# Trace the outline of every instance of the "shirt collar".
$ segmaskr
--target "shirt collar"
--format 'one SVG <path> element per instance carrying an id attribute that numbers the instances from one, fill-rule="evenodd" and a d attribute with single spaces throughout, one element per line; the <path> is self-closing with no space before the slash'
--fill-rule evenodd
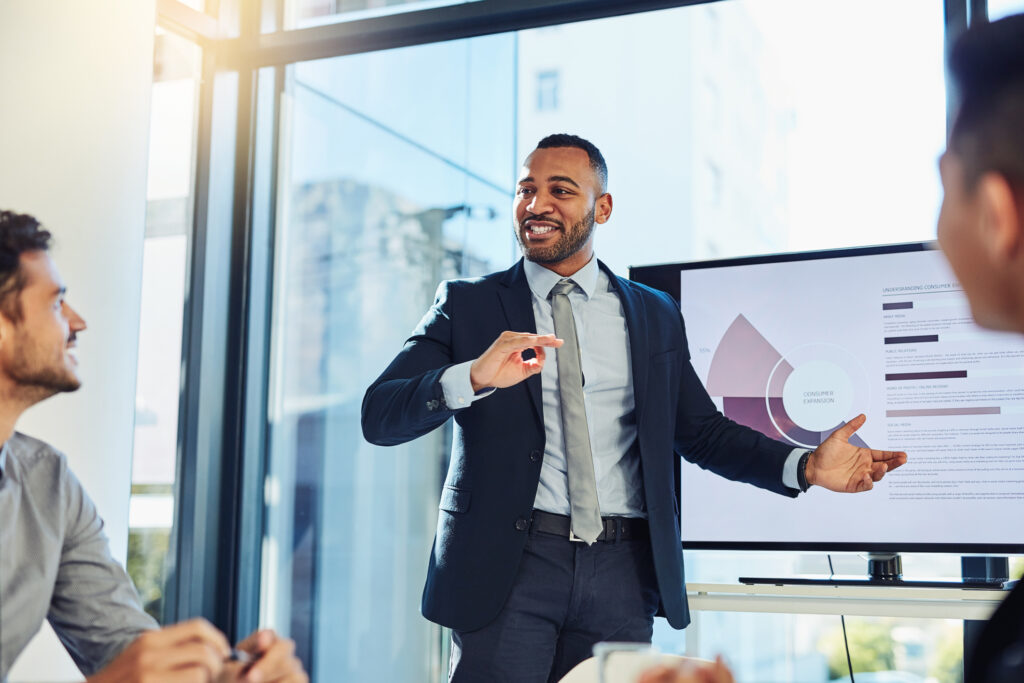
<path id="1" fill-rule="evenodd" d="M 593 257 L 584 267 L 566 278 L 552 271 L 537 263 L 524 259 L 524 271 L 530 288 L 534 294 L 542 300 L 547 300 L 552 288 L 562 279 L 571 279 L 583 293 L 585 298 L 589 299 L 595 293 L 598 283 L 599 266 L 596 257 Z"/>

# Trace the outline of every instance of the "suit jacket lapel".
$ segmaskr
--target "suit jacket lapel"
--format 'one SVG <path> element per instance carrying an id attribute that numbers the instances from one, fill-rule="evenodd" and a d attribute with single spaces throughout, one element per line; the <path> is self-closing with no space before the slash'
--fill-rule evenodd
<path id="1" fill-rule="evenodd" d="M 506 271 L 499 281 L 498 296 L 508 325 L 507 329 L 512 331 L 536 334 L 536 326 L 532 303 L 532 293 L 527 282 L 521 259 L 513 267 Z M 537 417 L 543 427 L 543 414 L 541 390 L 541 378 L 538 373 L 527 379 L 525 384 Z"/>
<path id="2" fill-rule="evenodd" d="M 638 425 L 643 411 L 649 367 L 649 341 L 647 333 L 646 311 L 641 298 L 628 281 L 612 273 L 600 260 L 599 265 L 606 273 L 621 302 L 626 322 L 629 342 L 635 406 Z"/>

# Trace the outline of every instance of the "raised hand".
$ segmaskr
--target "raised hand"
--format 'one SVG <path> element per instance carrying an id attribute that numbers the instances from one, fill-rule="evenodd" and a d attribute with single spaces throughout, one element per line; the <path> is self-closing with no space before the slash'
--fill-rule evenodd
<path id="1" fill-rule="evenodd" d="M 902 465 L 908 460 L 905 452 L 875 450 L 858 447 L 849 443 L 849 439 L 866 421 L 865 415 L 861 414 L 837 430 L 812 453 L 808 461 L 805 474 L 809 484 L 821 486 L 832 491 L 854 493 L 873 489 L 873 483 L 881 480 L 886 472 Z"/>
<path id="2" fill-rule="evenodd" d="M 545 347 L 556 348 L 562 345 L 563 341 L 552 334 L 541 335 L 504 331 L 492 344 L 471 366 L 470 379 L 474 392 L 487 387 L 502 388 L 514 385 L 542 371 L 545 359 Z M 527 361 L 522 358 L 522 352 L 528 349 L 533 349 L 536 355 Z"/>

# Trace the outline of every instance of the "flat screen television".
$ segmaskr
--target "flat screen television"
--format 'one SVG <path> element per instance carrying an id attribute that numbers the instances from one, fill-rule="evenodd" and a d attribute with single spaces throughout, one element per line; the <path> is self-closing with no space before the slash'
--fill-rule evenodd
<path id="1" fill-rule="evenodd" d="M 815 488 L 795 500 L 724 479 L 685 462 L 680 469 L 681 530 L 684 548 L 716 549 L 1019 554 L 1024 550 L 1024 342 L 1019 335 L 986 331 L 973 323 L 965 296 L 941 253 L 929 242 L 633 267 L 631 279 L 668 292 L 681 304 L 694 368 L 720 410 L 728 417 L 796 447 L 812 448 L 861 411 L 869 418 L 853 441 L 875 448 L 908 451 L 909 462 L 864 494 L 838 494 Z"/>

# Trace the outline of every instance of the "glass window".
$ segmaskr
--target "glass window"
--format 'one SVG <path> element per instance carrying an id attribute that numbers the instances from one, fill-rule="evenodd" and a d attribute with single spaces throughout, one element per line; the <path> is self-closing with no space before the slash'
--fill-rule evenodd
<path id="1" fill-rule="evenodd" d="M 200 48 L 179 36 L 157 28 L 152 98 L 147 210 L 142 277 L 141 309 L 131 496 L 130 500 L 128 570 L 140 593 L 146 610 L 163 622 L 165 585 L 174 556 L 169 550 L 174 512 L 174 485 L 176 476 L 182 328 L 188 248 L 192 212 L 196 106 L 200 64 Z"/>
<path id="2" fill-rule="evenodd" d="M 677 260 L 932 239 L 941 194 L 935 163 L 946 138 L 942 3 L 822 3 L 812 0 L 725 2 L 298 64 L 289 67 L 281 134 L 271 382 L 267 531 L 264 552 L 262 621 L 294 637 L 309 671 L 348 680 L 442 680 L 446 670 L 443 633 L 419 616 L 419 603 L 451 436 L 446 428 L 400 447 L 378 449 L 363 442 L 358 421 L 364 389 L 386 366 L 424 313 L 440 280 L 501 270 L 518 258 L 510 223 L 511 190 L 518 164 L 543 135 L 571 131 L 595 141 L 608 159 L 615 214 L 597 233 L 596 253 L 615 271 L 624 275 L 628 266 Z M 654 642 L 665 651 L 728 655 L 743 680 L 765 680 L 763 671 L 786 672 L 778 680 L 824 680 L 832 664 L 831 631 L 839 618 L 717 613 L 704 615 L 685 638 L 659 619 Z M 877 664 L 929 676 L 957 629 L 942 622 L 896 619 L 859 626 L 869 640 L 883 631 L 898 654 Z M 686 553 L 691 581 L 733 581 L 755 561 L 766 572 L 824 573 L 824 555 Z M 297 0 L 287 5 L 292 27 L 377 11 L 369 4 Z M 956 575 L 958 557 L 905 557 L 907 573 Z M 836 558 L 836 572 L 863 573 L 863 559 Z"/>
<path id="3" fill-rule="evenodd" d="M 809 683 L 850 678 L 841 617 L 829 615 L 782 615 L 746 613 L 696 612 L 694 622 L 686 631 L 694 630 L 700 635 L 688 639 L 700 641 L 687 654 L 709 658 L 724 652 L 737 681 L 787 681 L 793 683 Z M 845 617 L 845 626 L 853 672 L 859 680 L 861 673 L 878 672 L 863 680 L 948 683 L 961 682 L 963 675 L 963 622 L 959 620 Z M 764 653 L 790 651 L 790 657 L 766 657 Z"/>
<path id="4" fill-rule="evenodd" d="M 537 111 L 546 111 L 558 109 L 559 73 L 556 69 L 555 70 L 543 71 L 537 74 Z"/>
<path id="5" fill-rule="evenodd" d="M 338 22 L 376 17 L 405 12 L 461 4 L 479 0 L 263 0 L 267 2 L 283 2 L 285 22 L 284 29 L 293 29 Z"/>
<path id="6" fill-rule="evenodd" d="M 988 0 L 988 16 L 990 21 L 994 21 L 1007 16 L 1024 12 L 1024 1 L 1020 0 Z"/>
<path id="7" fill-rule="evenodd" d="M 403 446 L 381 450 L 362 441 L 359 420 L 363 391 L 390 361 L 430 304 L 440 279 L 483 274 L 507 266 L 514 254 L 509 211 L 514 167 L 514 36 L 505 35 L 298 64 L 289 68 L 282 138 L 270 421 L 268 534 L 264 570 L 263 620 L 291 635 L 314 679 L 428 681 L 443 673 L 440 630 L 419 616 L 419 603 L 436 521 L 438 498 L 447 464 L 450 436 L 445 429 Z"/>

